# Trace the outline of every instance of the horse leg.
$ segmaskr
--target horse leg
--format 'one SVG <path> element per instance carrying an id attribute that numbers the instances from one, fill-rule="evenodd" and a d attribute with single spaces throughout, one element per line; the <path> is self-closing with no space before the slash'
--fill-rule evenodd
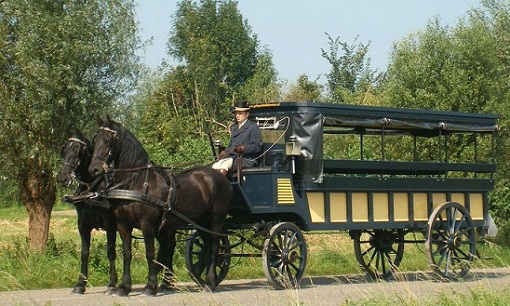
<path id="1" fill-rule="evenodd" d="M 123 254 L 123 275 L 121 284 L 117 288 L 113 294 L 113 295 L 118 296 L 127 296 L 132 288 L 131 280 L 130 265 L 132 257 L 131 251 L 132 229 L 127 229 L 122 226 L 118 226 L 117 229 L 121 238 L 122 242 Z"/>
<path id="2" fill-rule="evenodd" d="M 83 224 L 78 220 L 79 227 L 79 231 L 81 239 L 81 271 L 77 282 L 72 290 L 72 294 L 84 294 L 86 289 L 85 288 L 86 284 L 88 280 L 88 266 L 89 254 L 91 235 L 91 228 L 89 227 L 85 228 Z"/>
<path id="3" fill-rule="evenodd" d="M 168 237 L 159 237 L 158 240 L 160 246 L 158 252 L 157 258 L 157 262 L 159 263 L 158 267 L 157 274 L 163 269 L 164 273 L 163 279 L 160 285 L 160 290 L 170 290 L 174 288 L 175 276 L 169 259 L 170 253 L 170 245 L 169 241 L 170 241 Z"/>
<path id="4" fill-rule="evenodd" d="M 110 224 L 107 224 L 106 234 L 107 236 L 107 256 L 109 261 L 110 273 L 109 282 L 107 286 L 107 290 L 106 294 L 111 294 L 115 291 L 117 280 L 117 274 L 115 264 L 116 254 L 115 250 L 116 238 L 116 232 L 115 223 L 111 222 Z"/>
<path id="5" fill-rule="evenodd" d="M 216 266 L 216 262 L 219 251 L 220 237 L 217 235 L 210 235 L 210 244 L 208 249 L 209 251 L 209 259 L 206 278 L 205 282 L 208 288 L 212 291 L 214 291 L 217 285 L 216 281 L 217 279 Z M 221 221 L 224 219 L 217 215 L 212 215 L 211 227 L 212 231 L 217 232 L 215 233 L 220 233 L 222 228 L 220 220 Z"/>
<path id="6" fill-rule="evenodd" d="M 157 292 L 157 273 L 159 269 L 158 263 L 154 262 L 155 258 L 155 248 L 154 237 L 155 237 L 153 229 L 145 228 L 145 230 L 141 229 L 144 236 L 144 240 L 146 253 L 146 258 L 148 265 L 148 280 L 146 285 L 144 289 L 144 295 L 149 296 L 155 296 Z"/>

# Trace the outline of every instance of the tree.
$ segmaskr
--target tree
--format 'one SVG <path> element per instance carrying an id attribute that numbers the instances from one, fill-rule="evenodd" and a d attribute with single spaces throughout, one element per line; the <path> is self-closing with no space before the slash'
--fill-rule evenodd
<path id="1" fill-rule="evenodd" d="M 283 101 L 298 102 L 302 101 L 304 102 L 311 101 L 316 102 L 320 102 L 323 100 L 322 97 L 323 86 L 317 82 L 319 80 L 310 81 L 307 75 L 303 74 L 298 77 L 296 84 L 292 84 L 290 88 L 283 98 Z"/>
<path id="2" fill-rule="evenodd" d="M 370 67 L 370 60 L 367 56 L 370 44 L 357 43 L 357 36 L 352 45 L 341 41 L 339 37 L 333 39 L 330 35 L 326 33 L 328 38 L 329 52 L 322 49 L 322 55 L 332 66 L 330 73 L 326 74 L 327 78 L 329 91 L 333 102 L 338 103 L 353 102 L 355 96 L 366 93 L 373 89 L 372 86 L 376 84 L 377 80 L 381 77 L 376 71 L 372 71 Z"/>
<path id="3" fill-rule="evenodd" d="M 278 83 L 277 78 L 278 75 L 272 61 L 272 53 L 266 49 L 258 54 L 257 61 L 253 75 L 244 83 L 241 89 L 241 95 L 247 99 L 251 104 L 266 103 L 277 101 L 280 95 L 280 91 L 281 87 Z"/>
<path id="4" fill-rule="evenodd" d="M 240 96 L 242 86 L 254 75 L 257 66 L 258 40 L 256 36 L 251 33 L 251 29 L 238 10 L 236 1 L 201 0 L 198 5 L 194 1 L 186 0 L 179 3 L 173 20 L 172 29 L 168 43 L 169 54 L 182 62 L 182 68 L 173 71 L 178 74 L 171 79 L 179 79 L 179 86 L 185 96 L 175 99 L 183 103 L 182 107 L 193 113 L 199 119 L 196 123 L 195 130 L 202 134 L 205 129 L 205 123 L 207 118 L 218 118 L 222 119 L 230 117 L 228 110 L 234 100 L 245 98 Z"/>
<path id="5" fill-rule="evenodd" d="M 50 214 L 56 198 L 56 188 L 53 175 L 60 146 L 75 127 L 85 128 L 92 126 L 95 115 L 110 107 L 132 86 L 138 67 L 135 51 L 139 44 L 134 17 L 134 5 L 132 0 L 91 1 L 75 0 L 41 1 L 12 0 L 0 3 L 0 121 L 0 148 L 2 172 L 10 174 L 12 179 L 17 180 L 20 187 L 20 197 L 28 212 L 29 218 L 29 245 L 36 250 L 42 249 L 48 237 Z"/>

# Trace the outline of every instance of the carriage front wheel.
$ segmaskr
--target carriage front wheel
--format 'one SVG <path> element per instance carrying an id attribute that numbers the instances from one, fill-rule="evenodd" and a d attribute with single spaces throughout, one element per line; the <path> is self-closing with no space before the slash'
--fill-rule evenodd
<path id="1" fill-rule="evenodd" d="M 403 257 L 404 247 L 404 230 L 360 230 L 358 231 L 351 231 L 350 234 L 354 243 L 354 251 L 358 262 L 362 269 L 374 280 L 381 278 L 388 278 L 392 276 L 400 264 Z"/>
<path id="2" fill-rule="evenodd" d="M 263 267 L 265 275 L 271 285 L 276 289 L 297 288 L 303 276 L 307 261 L 307 246 L 303 235 L 300 229 L 292 223 L 282 222 L 273 226 L 270 230 L 269 236 L 265 241 L 262 253 Z"/>
<path id="3" fill-rule="evenodd" d="M 441 277 L 447 279 L 455 279 L 464 277 L 470 270 L 476 250 L 476 231 L 471 217 L 467 209 L 463 206 L 454 202 L 446 202 L 436 208 L 431 215 L 428 222 L 427 228 L 426 249 L 430 264 L 433 270 Z"/>
<path id="4" fill-rule="evenodd" d="M 197 230 L 193 230 L 190 234 L 186 242 L 185 257 L 185 262 L 188 272 L 191 277 L 198 285 L 203 286 L 205 282 L 207 262 L 207 259 L 204 252 L 205 245 Z M 225 278 L 229 270 L 231 258 L 230 253 L 230 247 L 228 237 L 224 236 L 220 236 L 220 247 L 216 262 L 216 277 L 215 281 L 217 287 Z"/>

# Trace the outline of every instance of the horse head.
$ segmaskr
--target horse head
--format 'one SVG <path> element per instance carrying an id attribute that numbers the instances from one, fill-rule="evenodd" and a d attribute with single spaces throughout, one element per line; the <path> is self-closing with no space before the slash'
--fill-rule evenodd
<path id="1" fill-rule="evenodd" d="M 87 167 L 90 161 L 91 155 L 91 145 L 89 140 L 84 136 L 80 130 L 76 129 L 72 136 L 68 140 L 61 150 L 61 156 L 63 160 L 62 166 L 57 176 L 57 180 L 62 186 L 67 187 L 70 185 L 75 177 L 81 178 L 87 175 Z"/>
<path id="2" fill-rule="evenodd" d="M 88 169 L 92 176 L 97 177 L 105 174 L 110 164 L 114 164 L 117 169 L 124 169 L 142 166 L 145 166 L 150 163 L 148 156 L 145 150 L 133 134 L 119 123 L 115 122 L 108 117 L 106 120 L 98 119 L 99 130 L 97 132 L 92 141 L 93 155 Z"/>
<path id="3" fill-rule="evenodd" d="M 92 176 L 97 177 L 104 174 L 109 165 L 118 157 L 120 151 L 119 148 L 119 133 L 117 130 L 117 124 L 108 117 L 105 121 L 99 118 L 97 120 L 99 128 L 92 141 L 93 153 L 92 159 L 88 167 L 89 172 Z"/>

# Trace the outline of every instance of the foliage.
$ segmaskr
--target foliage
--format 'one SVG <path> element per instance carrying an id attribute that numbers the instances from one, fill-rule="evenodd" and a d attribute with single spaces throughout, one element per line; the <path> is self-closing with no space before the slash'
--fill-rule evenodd
<path id="1" fill-rule="evenodd" d="M 298 102 L 310 102 L 308 101 L 321 102 L 323 99 L 322 95 L 323 89 L 323 85 L 319 84 L 318 79 L 311 81 L 307 75 L 303 74 L 298 77 L 297 83 L 292 85 L 288 91 L 282 99 L 283 101 Z"/>
<path id="2" fill-rule="evenodd" d="M 229 112 L 234 100 L 248 99 L 252 104 L 275 101 L 279 94 L 276 71 L 272 63 L 272 53 L 266 49 L 258 50 L 258 38 L 252 34 L 250 26 L 239 12 L 235 1 L 201 0 L 203 1 L 180 1 L 172 20 L 172 29 L 168 42 L 169 55 L 179 60 L 181 64 L 173 67 L 163 66 L 146 83 L 136 98 L 138 114 L 136 127 L 141 140 L 154 160 L 166 164 L 182 163 L 198 159 L 209 159 L 211 155 L 210 145 L 207 134 L 212 134 L 214 139 L 223 138 L 233 115 Z"/>
<path id="3" fill-rule="evenodd" d="M 175 80 L 174 85 L 178 88 L 170 87 L 166 91 L 175 95 L 184 93 L 174 100 L 181 103 L 178 107 L 194 112 L 194 116 L 201 119 L 192 128 L 201 134 L 205 131 L 204 119 L 213 118 L 225 119 L 228 115 L 227 111 L 233 100 L 247 98 L 239 96 L 242 86 L 254 75 L 257 64 L 257 51 L 258 41 L 255 35 L 251 34 L 251 29 L 238 11 L 237 2 L 231 1 L 201 0 L 198 5 L 193 1 L 185 0 L 178 4 L 168 44 L 169 54 L 184 63 L 181 67 L 177 67 L 170 79 Z"/>
<path id="4" fill-rule="evenodd" d="M 249 102 L 253 104 L 274 102 L 278 100 L 280 87 L 277 82 L 277 72 L 272 62 L 272 55 L 270 51 L 265 49 L 259 53 L 257 57 L 257 61 L 253 75 L 244 83 L 241 89 L 241 96 L 246 98 Z"/>
<path id="5" fill-rule="evenodd" d="M 376 85 L 377 81 L 381 76 L 370 68 L 370 58 L 367 57 L 369 46 L 370 44 L 357 43 L 357 36 L 352 45 L 341 41 L 339 37 L 333 39 L 330 35 L 326 33 L 328 38 L 329 52 L 322 49 L 322 57 L 326 59 L 332 66 L 331 71 L 327 74 L 328 86 L 332 101 L 335 103 L 352 103 L 359 94 L 367 94 L 373 90 L 372 86 Z"/>
<path id="6" fill-rule="evenodd" d="M 22 204 L 19 202 L 19 188 L 15 181 L 5 178 L 7 179 L 0 179 L 0 207 L 18 207 Z"/>

